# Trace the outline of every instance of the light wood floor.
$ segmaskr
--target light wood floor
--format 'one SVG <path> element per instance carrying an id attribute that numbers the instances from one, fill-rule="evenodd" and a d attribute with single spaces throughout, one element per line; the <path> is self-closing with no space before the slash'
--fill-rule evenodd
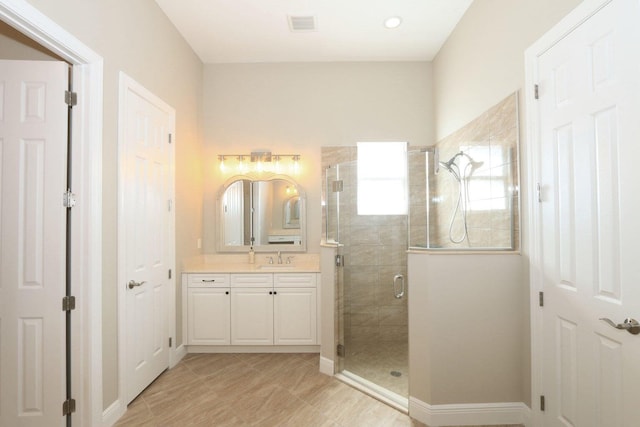
<path id="1" fill-rule="evenodd" d="M 337 426 L 352 427 L 379 427 L 426 426 L 331 377 L 319 373 L 319 356 L 315 354 L 189 354 L 174 368 L 164 373 L 130 404 L 127 412 L 115 426 L 169 427 L 174 426 L 280 426 L 303 427 Z"/>

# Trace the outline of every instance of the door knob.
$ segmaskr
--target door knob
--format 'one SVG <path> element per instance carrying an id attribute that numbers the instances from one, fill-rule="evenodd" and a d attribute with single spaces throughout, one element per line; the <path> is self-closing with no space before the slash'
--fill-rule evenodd
<path id="1" fill-rule="evenodd" d="M 137 282 L 133 281 L 135 280 L 130 280 L 128 284 L 128 288 L 131 289 L 135 288 L 133 287 L 138 287 L 143 285 L 147 281 Z"/>
<path id="2" fill-rule="evenodd" d="M 611 326 L 617 329 L 625 330 L 634 335 L 640 334 L 640 322 L 632 318 L 625 319 L 623 323 L 619 324 L 614 323 L 613 321 L 607 318 L 598 319 L 604 321 Z"/>

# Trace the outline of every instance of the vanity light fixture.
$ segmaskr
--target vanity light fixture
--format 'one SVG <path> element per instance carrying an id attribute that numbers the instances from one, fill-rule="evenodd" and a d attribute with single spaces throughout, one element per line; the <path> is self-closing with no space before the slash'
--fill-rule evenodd
<path id="1" fill-rule="evenodd" d="M 273 154 L 269 151 L 254 151 L 249 154 L 222 154 L 218 156 L 220 171 L 224 173 L 231 171 L 228 165 L 230 160 L 235 159 L 237 163 L 235 171 L 239 173 L 256 172 L 260 173 L 264 172 L 281 173 L 282 161 L 290 161 L 290 170 L 293 175 L 297 175 L 301 169 L 299 164 L 301 156 L 298 154 Z M 245 160 L 249 159 L 249 163 Z"/>

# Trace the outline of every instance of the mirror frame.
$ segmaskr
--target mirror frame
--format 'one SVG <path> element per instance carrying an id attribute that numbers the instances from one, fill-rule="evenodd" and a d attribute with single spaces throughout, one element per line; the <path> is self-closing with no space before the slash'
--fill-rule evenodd
<path id="1" fill-rule="evenodd" d="M 294 179 L 287 175 L 263 172 L 261 173 L 252 173 L 235 175 L 227 179 L 218 192 L 216 198 L 216 217 L 217 227 L 216 246 L 218 252 L 249 252 L 250 245 L 233 246 L 224 244 L 222 237 L 224 235 L 223 212 L 224 207 L 222 203 L 223 195 L 230 186 L 237 181 L 242 180 L 247 180 L 252 182 L 282 180 L 294 185 L 298 190 L 298 195 L 300 198 L 300 237 L 301 241 L 300 245 L 294 244 L 257 245 L 253 246 L 255 252 L 307 252 L 307 232 L 306 209 L 306 192 Z"/>

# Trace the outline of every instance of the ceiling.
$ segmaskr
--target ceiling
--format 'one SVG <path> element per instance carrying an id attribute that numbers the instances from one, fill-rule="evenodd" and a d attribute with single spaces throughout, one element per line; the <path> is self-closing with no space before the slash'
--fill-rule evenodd
<path id="1" fill-rule="evenodd" d="M 300 62 L 339 61 L 426 61 L 432 60 L 473 0 L 179 0 L 155 0 L 204 63 Z M 291 32 L 288 19 L 288 15 L 299 16 L 315 16 L 317 30 L 313 31 Z M 397 29 L 388 29 L 383 26 L 386 17 L 397 16 L 402 17 L 402 23 Z"/>

